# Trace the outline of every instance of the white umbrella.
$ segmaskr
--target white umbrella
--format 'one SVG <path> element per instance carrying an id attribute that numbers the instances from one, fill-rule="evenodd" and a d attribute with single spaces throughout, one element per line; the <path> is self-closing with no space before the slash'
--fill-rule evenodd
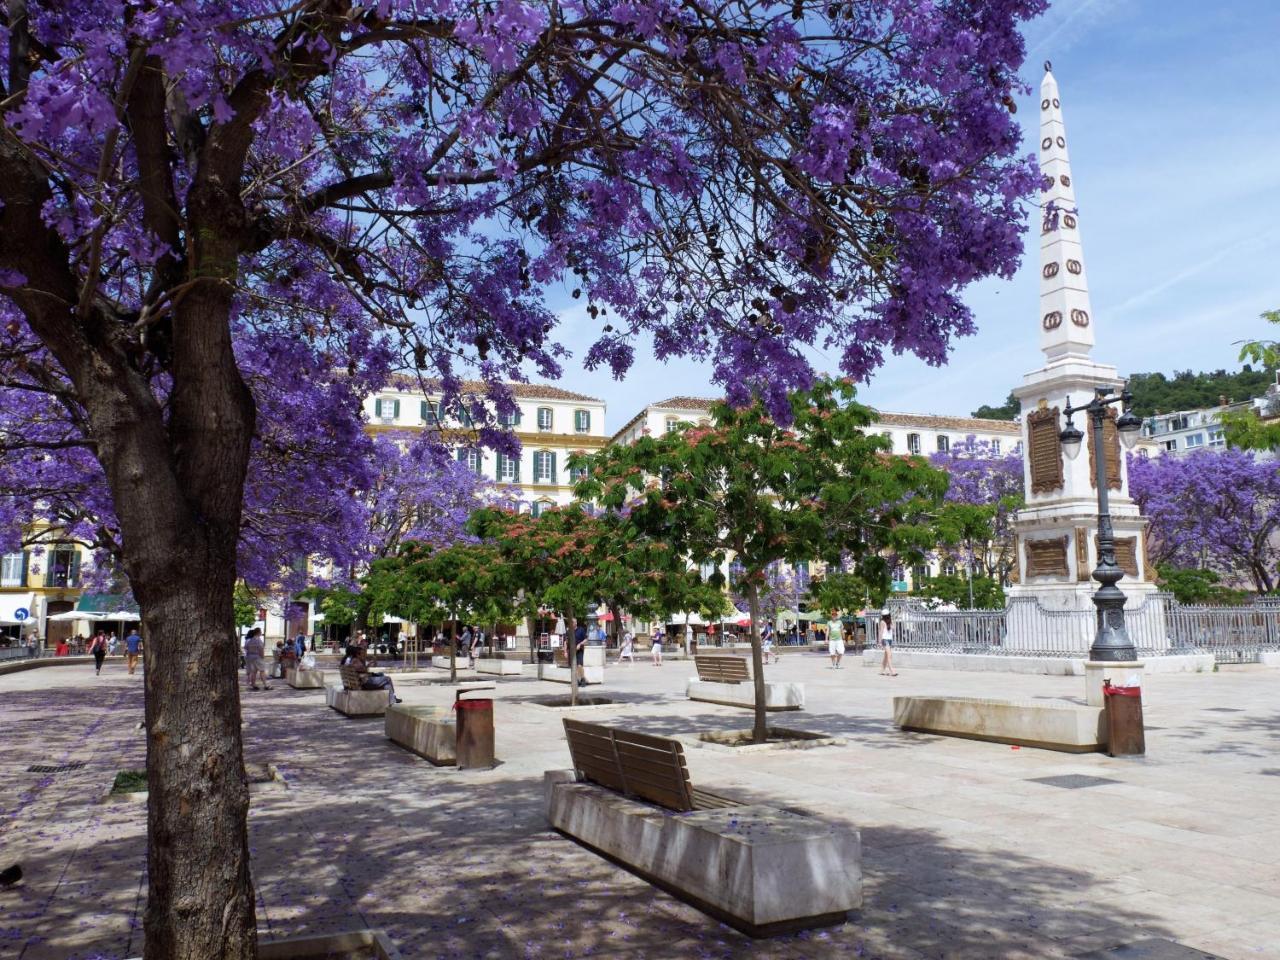
<path id="1" fill-rule="evenodd" d="M 91 611 L 69 611 L 64 613 L 54 614 L 47 617 L 47 621 L 54 621 L 58 622 L 84 620 L 91 621 L 104 619 L 107 615 L 103 612 Z"/>
<path id="2" fill-rule="evenodd" d="M 100 615 L 95 615 L 93 619 L 116 622 L 140 622 L 140 618 L 139 614 L 122 611 Z"/>
<path id="3" fill-rule="evenodd" d="M 320 623 L 325 621 L 325 615 L 322 613 L 318 613 L 312 616 L 313 623 Z"/>

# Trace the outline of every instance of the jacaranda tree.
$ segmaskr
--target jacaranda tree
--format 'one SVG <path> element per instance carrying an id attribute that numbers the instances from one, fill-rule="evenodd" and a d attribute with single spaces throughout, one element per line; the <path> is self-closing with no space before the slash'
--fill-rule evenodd
<path id="1" fill-rule="evenodd" d="M 976 278 L 1013 272 L 1020 252 L 1021 207 L 1038 179 L 1011 114 L 1024 45 L 1017 28 L 1044 0 L 749 1 L 711 8 L 686 0 L 429 0 L 12 0 L 0 49 L 0 344 L 5 522 L 16 531 L 47 491 L 75 488 L 90 514 L 113 531 L 145 624 L 149 761 L 147 957 L 168 960 L 252 957 L 256 938 L 231 625 L 238 549 L 256 498 L 283 505 L 345 493 L 340 462 L 294 473 L 286 499 L 257 480 L 285 475 L 254 456 L 291 456 L 295 429 L 340 453 L 360 442 L 359 400 L 395 369 L 441 377 L 447 412 L 476 414 L 481 442 L 511 451 L 515 442 L 461 388 L 464 374 L 485 380 L 494 417 L 513 412 L 503 379 L 560 372 L 549 290 L 578 296 L 599 333 L 585 361 L 623 374 L 637 344 L 707 358 L 733 401 L 759 390 L 775 413 L 786 416 L 785 389 L 810 383 L 806 344 L 834 350 L 846 375 L 864 379 L 891 349 L 944 363 L 951 339 L 974 329 L 960 290 Z M 269 401 L 271 377 L 286 386 L 284 423 Z"/>
<path id="2" fill-rule="evenodd" d="M 1016 562 L 1012 522 L 1017 510 L 1023 505 L 1023 457 L 1018 450 L 997 451 L 991 442 L 970 438 L 930 457 L 930 462 L 947 473 L 949 481 L 945 502 L 939 514 L 940 552 L 966 566 L 973 576 L 984 576 L 997 587 L 1004 582 Z"/>
<path id="3" fill-rule="evenodd" d="M 1253 452 L 1225 448 L 1203 450 L 1188 455 L 1151 458 L 1129 457 L 1130 493 L 1150 522 L 1147 535 L 1152 563 L 1186 569 L 1204 569 L 1216 573 L 1231 586 L 1249 582 L 1257 592 L 1267 593 L 1277 588 L 1280 559 L 1280 465 L 1269 457 L 1262 458 Z"/>

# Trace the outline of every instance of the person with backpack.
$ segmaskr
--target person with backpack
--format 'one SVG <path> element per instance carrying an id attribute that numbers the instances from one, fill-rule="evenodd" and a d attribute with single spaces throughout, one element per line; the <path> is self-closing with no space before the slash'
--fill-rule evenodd
<path id="1" fill-rule="evenodd" d="M 106 638 L 101 630 L 92 639 L 87 650 L 92 654 L 95 664 L 95 675 L 99 675 L 105 658 L 107 653 L 107 643 Z"/>

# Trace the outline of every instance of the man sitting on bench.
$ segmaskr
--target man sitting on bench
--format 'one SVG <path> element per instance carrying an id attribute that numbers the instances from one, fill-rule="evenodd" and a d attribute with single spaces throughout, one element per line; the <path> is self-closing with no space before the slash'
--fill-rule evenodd
<path id="1" fill-rule="evenodd" d="M 342 666 L 352 666 L 361 676 L 361 690 L 387 690 L 391 704 L 402 702 L 401 698 L 396 697 L 392 680 L 384 674 L 370 672 L 365 657 L 364 651 L 360 646 L 349 645 L 346 650 L 346 655 L 342 662 Z"/>

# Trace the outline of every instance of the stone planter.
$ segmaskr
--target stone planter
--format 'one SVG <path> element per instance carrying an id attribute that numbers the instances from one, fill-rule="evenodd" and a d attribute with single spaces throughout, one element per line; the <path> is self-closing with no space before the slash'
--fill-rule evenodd
<path id="1" fill-rule="evenodd" d="M 320 689 L 324 687 L 324 671 L 319 669 L 294 668 L 286 671 L 286 682 L 291 688 L 300 689 Z"/>

